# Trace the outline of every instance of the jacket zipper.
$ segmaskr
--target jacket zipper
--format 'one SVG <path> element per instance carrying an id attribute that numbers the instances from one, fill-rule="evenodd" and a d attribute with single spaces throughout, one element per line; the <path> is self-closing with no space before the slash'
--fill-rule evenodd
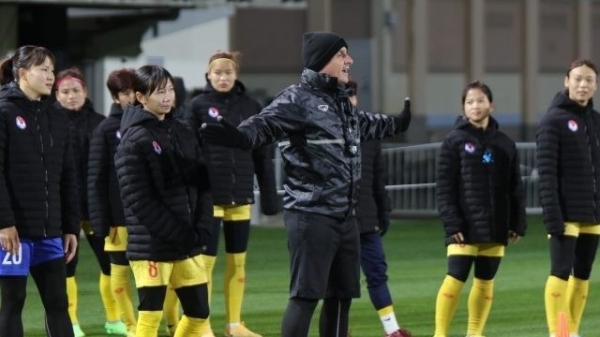
<path id="1" fill-rule="evenodd" d="M 46 219 L 45 223 L 43 236 L 46 237 L 47 235 L 47 228 L 49 224 L 49 188 L 48 170 L 45 163 L 45 150 L 43 137 L 41 129 L 40 122 L 38 118 L 38 113 L 40 112 L 39 107 L 34 116 L 36 122 L 36 126 L 40 140 L 41 155 L 40 159 L 44 168 L 45 182 L 45 211 Z"/>

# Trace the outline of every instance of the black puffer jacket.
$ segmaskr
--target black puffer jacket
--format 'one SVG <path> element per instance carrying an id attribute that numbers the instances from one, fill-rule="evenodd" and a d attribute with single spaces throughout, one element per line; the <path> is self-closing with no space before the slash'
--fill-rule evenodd
<path id="1" fill-rule="evenodd" d="M 93 132 L 90 142 L 90 149 L 88 171 L 88 205 L 91 224 L 95 235 L 102 237 L 107 236 L 111 226 L 125 226 L 125 220 L 114 161 L 116 150 L 121 138 L 120 124 L 123 114 L 123 110 L 119 104 L 112 104 L 109 117 L 102 121 Z"/>
<path id="2" fill-rule="evenodd" d="M 72 128 L 74 156 L 76 167 L 79 196 L 80 216 L 82 220 L 89 220 L 88 203 L 87 184 L 88 162 L 90 146 L 90 139 L 93 131 L 101 121 L 106 117 L 95 112 L 90 100 L 86 99 L 85 103 L 78 111 L 66 109 L 61 106 L 59 102 L 55 102 L 56 108 L 64 112 L 68 117 Z"/>
<path id="3" fill-rule="evenodd" d="M 520 174 L 518 154 L 515 142 L 498 129 L 498 123 L 491 117 L 487 129 L 476 128 L 463 117 L 458 117 L 454 130 L 444 139 L 438 161 L 436 195 L 439 214 L 445 230 L 447 244 L 452 243 L 452 235 L 461 231 L 467 243 L 497 243 L 506 245 L 508 241 L 508 231 L 512 230 L 521 236 L 525 235 L 526 227 L 524 193 Z"/>
<path id="4" fill-rule="evenodd" d="M 362 172 L 360 183 L 359 214 L 360 233 L 363 234 L 377 232 L 381 231 L 381 219 L 387 219 L 389 222 L 389 214 L 391 211 L 391 203 L 389 198 L 385 189 L 385 170 L 381 150 L 381 143 L 377 140 L 372 140 L 361 143 L 362 159 L 361 158 Z"/>
<path id="5" fill-rule="evenodd" d="M 14 82 L 0 88 L 0 229 L 16 225 L 19 236 L 29 238 L 59 237 L 64 234 L 77 234 L 79 230 L 78 193 L 68 118 L 62 113 L 56 110 L 50 98 L 44 98 L 40 101 L 30 101 Z"/>
<path id="6" fill-rule="evenodd" d="M 172 261 L 180 260 L 200 254 L 212 228 L 213 205 L 209 189 L 208 174 L 196 136 L 183 122 L 170 118 L 160 121 L 154 116 L 138 106 L 128 106 L 121 122 L 122 139 L 116 151 L 115 162 L 128 230 L 127 259 L 133 260 Z"/>
<path id="7" fill-rule="evenodd" d="M 564 222 L 582 222 L 596 224 L 600 222 L 600 116 L 593 108 L 593 102 L 590 100 L 586 108 L 569 99 L 567 91 L 560 91 L 554 98 L 546 114 L 540 122 L 536 132 L 537 154 L 537 163 L 539 175 L 539 191 L 544 221 L 548 234 L 562 234 L 564 230 Z"/>
<path id="8" fill-rule="evenodd" d="M 211 182 L 213 201 L 215 205 L 241 205 L 254 203 L 254 175 L 256 175 L 261 194 L 261 207 L 264 214 L 271 215 L 277 213 L 280 204 L 275 184 L 274 166 L 272 160 L 273 145 L 262 146 L 254 150 L 245 150 L 204 143 L 203 148 L 207 160 Z M 220 115 L 233 125 L 237 126 L 244 120 L 262 111 L 259 103 L 246 95 L 246 90 L 241 82 L 237 81 L 230 92 L 224 93 L 217 92 L 208 81 L 203 93 L 193 99 L 189 102 L 186 118 L 196 131 L 204 123 L 216 123 L 216 117 Z"/>
<path id="9" fill-rule="evenodd" d="M 338 86 L 337 79 L 305 69 L 302 75 L 300 84 L 291 86 L 280 93 L 271 104 L 260 113 L 243 122 L 238 128 L 252 147 L 256 147 L 276 141 L 283 140 L 279 145 L 281 149 L 286 177 L 284 185 L 284 209 L 316 213 L 338 218 L 355 215 L 358 201 L 358 185 L 361 173 L 360 160 L 360 141 L 378 138 L 391 137 L 407 129 L 410 121 L 410 115 L 395 117 L 358 111 L 350 105 L 343 85 Z"/>

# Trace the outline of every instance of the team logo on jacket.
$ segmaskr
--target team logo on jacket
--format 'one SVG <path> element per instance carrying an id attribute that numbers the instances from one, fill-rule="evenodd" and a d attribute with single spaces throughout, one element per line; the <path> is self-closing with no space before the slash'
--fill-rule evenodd
<path id="1" fill-rule="evenodd" d="M 158 154 L 160 155 L 162 153 L 162 149 L 158 142 L 154 141 L 152 143 L 154 151 Z"/>
<path id="2" fill-rule="evenodd" d="M 219 110 L 215 107 L 209 107 L 208 111 L 208 115 L 213 118 L 215 118 L 219 116 Z"/>
<path id="3" fill-rule="evenodd" d="M 116 132 L 116 135 L 117 139 L 121 139 L 122 135 L 120 130 L 119 128 Z"/>
<path id="4" fill-rule="evenodd" d="M 568 123 L 568 127 L 571 131 L 576 132 L 578 130 L 578 126 L 577 122 L 573 120 L 569 120 Z"/>
<path id="5" fill-rule="evenodd" d="M 329 107 L 328 105 L 318 105 L 318 109 L 321 111 L 325 112 L 328 111 Z"/>
<path id="6" fill-rule="evenodd" d="M 16 119 L 16 123 L 17 127 L 21 129 L 25 129 L 27 127 L 26 122 L 21 116 L 17 116 Z"/>
<path id="7" fill-rule="evenodd" d="M 470 142 L 466 142 L 464 146 L 465 151 L 469 153 L 473 153 L 475 150 L 475 144 L 474 144 Z"/>

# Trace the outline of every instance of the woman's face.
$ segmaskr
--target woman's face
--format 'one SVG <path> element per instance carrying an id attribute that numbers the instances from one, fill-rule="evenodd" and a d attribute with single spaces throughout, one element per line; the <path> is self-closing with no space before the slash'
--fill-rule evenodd
<path id="1" fill-rule="evenodd" d="M 212 86 L 216 91 L 221 92 L 227 92 L 231 91 L 234 86 L 237 79 L 237 71 L 234 62 L 228 59 L 217 59 L 211 63 L 210 68 L 207 74 L 209 80 Z"/>
<path id="2" fill-rule="evenodd" d="M 463 107 L 464 113 L 467 118 L 471 123 L 476 125 L 483 126 L 487 125 L 487 121 L 493 109 L 493 106 L 490 102 L 488 97 L 481 89 L 477 88 L 473 88 L 468 91 L 466 95 Z"/>
<path id="3" fill-rule="evenodd" d="M 120 105 L 122 109 L 124 109 L 129 105 L 134 103 L 135 101 L 135 94 L 133 90 L 131 89 L 126 89 L 118 92 L 117 97 L 113 98 L 115 102 L 116 103 Z"/>
<path id="4" fill-rule="evenodd" d="M 567 88 L 569 93 L 569 98 L 574 101 L 585 107 L 594 94 L 597 88 L 597 75 L 593 69 L 584 65 L 572 69 L 569 73 L 564 82 L 565 88 Z"/>
<path id="5" fill-rule="evenodd" d="M 63 108 L 70 110 L 80 110 L 84 104 L 87 97 L 87 91 L 83 84 L 79 79 L 72 77 L 66 77 L 59 81 L 59 85 L 56 92 L 56 96 L 57 100 Z"/>
<path id="6" fill-rule="evenodd" d="M 153 114 L 160 120 L 164 119 L 165 115 L 170 112 L 174 105 L 175 101 L 175 93 L 173 84 L 171 80 L 167 80 L 166 84 L 162 87 L 158 87 L 151 94 L 147 95 L 141 94 L 140 92 L 136 92 L 136 97 L 138 101 L 142 104 L 145 110 Z"/>
<path id="7" fill-rule="evenodd" d="M 28 69 L 23 68 L 19 69 L 19 86 L 24 93 L 31 99 L 38 99 L 42 96 L 50 95 L 53 87 L 55 78 L 54 73 L 54 65 L 49 57 L 47 57 L 42 64 L 32 66 Z"/>

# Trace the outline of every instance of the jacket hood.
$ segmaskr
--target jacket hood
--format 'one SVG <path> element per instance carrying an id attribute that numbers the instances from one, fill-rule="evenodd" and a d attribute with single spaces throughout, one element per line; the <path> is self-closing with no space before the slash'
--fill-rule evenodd
<path id="1" fill-rule="evenodd" d="M 593 109 L 593 99 L 590 99 L 585 107 L 580 105 L 576 102 L 569 98 L 568 90 L 560 90 L 554 97 L 551 103 L 550 108 L 557 108 L 577 113 L 584 113 L 588 111 Z"/>
<path id="2" fill-rule="evenodd" d="M 128 128 L 150 122 L 154 121 L 158 121 L 157 117 L 153 115 L 145 110 L 139 105 L 129 105 L 125 110 L 121 122 L 121 132 L 124 133 Z"/>
<path id="3" fill-rule="evenodd" d="M 109 117 L 117 117 L 119 118 L 123 116 L 124 111 L 121 106 L 120 104 L 114 103 L 110 106 Z"/>
<path id="4" fill-rule="evenodd" d="M 455 129 L 469 130 L 470 129 L 476 129 L 468 120 L 464 115 L 461 115 L 456 118 L 454 126 Z M 485 131 L 495 131 L 499 129 L 499 125 L 497 121 L 490 114 L 489 119 L 488 126 Z"/>

